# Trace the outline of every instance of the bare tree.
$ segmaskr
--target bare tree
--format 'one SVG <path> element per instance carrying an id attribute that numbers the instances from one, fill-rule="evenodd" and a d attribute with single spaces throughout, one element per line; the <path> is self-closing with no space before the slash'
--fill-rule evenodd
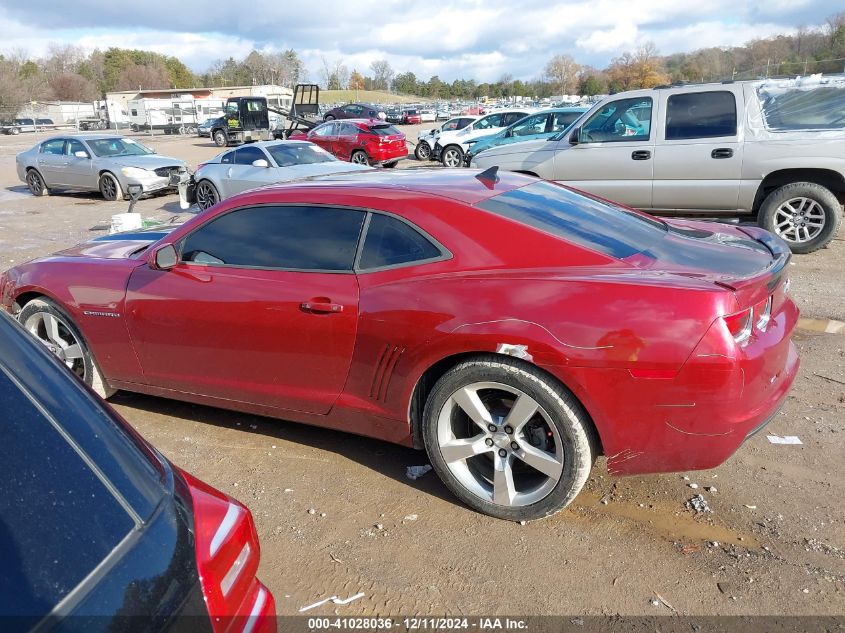
<path id="1" fill-rule="evenodd" d="M 53 76 L 48 81 L 53 97 L 58 100 L 65 101 L 76 101 L 80 102 L 93 101 L 99 96 L 97 87 L 95 83 L 76 73 L 66 73 Z"/>
<path id="2" fill-rule="evenodd" d="M 393 69 L 387 60 L 375 60 L 370 65 L 370 69 L 373 73 L 373 88 L 377 90 L 387 90 L 389 89 L 395 74 Z"/>
<path id="3" fill-rule="evenodd" d="M 166 69 L 160 64 L 154 63 L 146 65 L 133 65 L 126 68 L 117 79 L 115 90 L 151 89 L 170 88 L 170 79 Z"/>
<path id="4" fill-rule="evenodd" d="M 41 65 L 45 74 L 49 77 L 74 73 L 78 73 L 82 65 L 89 57 L 84 48 L 73 44 L 59 44 L 53 43 L 48 46 L 48 52 L 47 57 L 42 60 Z"/>
<path id="5" fill-rule="evenodd" d="M 545 68 L 545 76 L 552 85 L 553 90 L 560 91 L 560 94 L 571 94 L 576 92 L 581 71 L 581 66 L 568 54 L 554 56 L 548 63 Z"/>

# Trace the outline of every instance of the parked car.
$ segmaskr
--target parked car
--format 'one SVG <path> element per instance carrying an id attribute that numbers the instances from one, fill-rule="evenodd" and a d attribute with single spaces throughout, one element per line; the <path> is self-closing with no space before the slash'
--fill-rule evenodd
<path id="1" fill-rule="evenodd" d="M 344 430 L 426 450 L 436 472 L 459 499 L 479 511 L 510 520 L 532 520 L 552 514 L 571 502 L 586 481 L 597 454 L 604 453 L 612 475 L 706 469 L 720 464 L 773 417 L 786 396 L 800 364 L 791 337 L 799 312 L 786 292 L 790 253 L 784 241 L 760 228 L 678 220 L 664 221 L 531 176 L 494 170 L 376 170 L 271 186 L 233 196 L 168 233 L 103 237 L 11 269 L 0 276 L 0 304 L 25 323 L 52 322 L 47 295 L 73 338 L 50 344 L 58 355 L 78 354 L 87 382 L 99 375 L 104 389 L 125 389 Z"/>
<path id="2" fill-rule="evenodd" d="M 328 174 L 365 170 L 370 168 L 364 165 L 341 161 L 318 145 L 305 141 L 284 140 L 278 141 L 257 142 L 224 152 L 199 165 L 190 180 L 179 186 L 184 209 L 195 203 L 204 211 L 221 200 L 246 190 L 269 184 Z"/>
<path id="3" fill-rule="evenodd" d="M 316 144 L 340 159 L 363 165 L 379 165 L 390 168 L 395 167 L 399 160 L 406 158 L 408 153 L 405 135 L 390 124 L 378 120 L 363 119 L 359 120 L 331 121 L 322 124 L 305 133 L 299 133 L 289 136 L 293 140 L 306 140 Z"/>
<path id="4" fill-rule="evenodd" d="M 211 133 L 214 128 L 224 126 L 226 119 L 222 115 L 221 117 L 211 118 L 207 119 L 197 126 L 197 136 L 211 138 Z"/>
<path id="5" fill-rule="evenodd" d="M 243 629 L 243 624 L 253 617 L 251 631 L 276 631 L 274 595 L 255 577 L 261 553 L 252 515 L 243 504 L 176 467 L 145 441 L 121 417 L 71 373 L 84 380 L 91 367 L 81 354 L 81 333 L 57 304 L 42 297 L 22 316 L 23 328 L 4 312 L 0 316 L 0 408 L 3 412 L 3 449 L 0 472 L 4 485 L 0 507 L 0 550 L 4 566 L 0 579 L 0 612 L 4 631 L 67 630 L 128 631 L 199 631 L 211 633 Z"/>
<path id="6" fill-rule="evenodd" d="M 175 190 L 182 179 L 189 177 L 183 160 L 156 154 L 152 149 L 131 138 L 105 134 L 85 134 L 65 137 L 61 136 L 48 138 L 16 156 L 16 166 L 19 179 L 27 184 L 33 195 L 40 196 L 55 189 L 66 189 L 84 191 L 99 191 L 107 201 L 122 199 L 131 185 L 141 185 L 143 194 L 166 190 Z"/>
<path id="7" fill-rule="evenodd" d="M 0 132 L 7 135 L 17 135 L 21 133 L 21 126 L 12 121 L 0 121 Z"/>
<path id="8" fill-rule="evenodd" d="M 437 119 L 435 110 L 431 109 L 424 109 L 420 111 L 420 116 L 421 122 L 435 122 Z"/>
<path id="9" fill-rule="evenodd" d="M 408 109 L 403 111 L 402 118 L 402 123 L 407 125 L 416 124 L 420 124 L 422 120 L 420 112 L 418 109 Z"/>
<path id="10" fill-rule="evenodd" d="M 414 154 L 417 160 L 425 161 L 432 158 L 432 149 L 435 144 L 437 137 L 440 133 L 459 130 L 464 128 L 481 117 L 475 116 L 458 116 L 447 121 L 439 127 L 429 130 L 419 132 Z"/>
<path id="11" fill-rule="evenodd" d="M 476 121 L 457 131 L 442 131 L 436 135 L 434 145 L 432 149 L 432 159 L 441 161 L 445 167 L 462 167 L 464 160 L 464 154 L 469 149 L 468 141 L 484 136 L 498 132 L 526 116 L 532 113 L 533 109 L 523 108 L 504 109 L 479 117 Z"/>
<path id="12" fill-rule="evenodd" d="M 452 118 L 452 113 L 448 107 L 440 107 L 436 111 L 435 121 L 443 120 L 447 120 Z"/>
<path id="13" fill-rule="evenodd" d="M 385 121 L 392 124 L 401 124 L 403 121 L 402 110 L 396 106 L 392 108 L 388 108 L 386 111 Z"/>
<path id="14" fill-rule="evenodd" d="M 386 120 L 386 113 L 381 107 L 365 103 L 351 103 L 346 105 L 334 108 L 326 112 L 323 117 L 324 121 L 330 121 L 338 119 L 377 119 Z"/>
<path id="15" fill-rule="evenodd" d="M 468 147 L 464 157 L 465 164 L 469 165 L 472 157 L 489 148 L 519 142 L 526 140 L 548 138 L 562 132 L 590 108 L 584 107 L 565 107 L 545 110 L 521 119 L 495 134 L 479 137 L 468 141 Z"/>
<path id="16" fill-rule="evenodd" d="M 741 215 L 755 217 L 760 225 L 784 238 L 795 253 L 808 253 L 828 245 L 838 231 L 845 194 L 845 131 L 841 106 L 845 98 L 845 79 L 837 78 L 748 81 L 720 84 L 707 84 L 633 91 L 612 95 L 595 106 L 571 132 L 543 140 L 496 147 L 476 156 L 471 163 L 479 167 L 497 166 L 563 182 L 633 207 L 668 214 Z"/>

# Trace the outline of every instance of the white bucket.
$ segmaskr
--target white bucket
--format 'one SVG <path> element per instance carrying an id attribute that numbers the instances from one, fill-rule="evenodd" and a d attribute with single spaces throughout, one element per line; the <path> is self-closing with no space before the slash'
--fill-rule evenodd
<path id="1" fill-rule="evenodd" d="M 141 229 L 143 226 L 141 215 L 140 213 L 133 212 L 131 213 L 124 213 L 112 215 L 111 222 L 110 234 Z"/>

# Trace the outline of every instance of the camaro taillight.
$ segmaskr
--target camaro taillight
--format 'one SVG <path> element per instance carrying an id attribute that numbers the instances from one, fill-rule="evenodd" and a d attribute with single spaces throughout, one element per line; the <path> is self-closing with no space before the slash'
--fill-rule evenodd
<path id="1" fill-rule="evenodd" d="M 753 308 L 749 308 L 743 311 L 723 317 L 723 319 L 727 326 L 736 343 L 741 345 L 748 341 L 751 335 L 753 314 Z"/>
<path id="2" fill-rule="evenodd" d="M 243 632 L 252 633 L 275 630 L 275 604 L 272 594 L 255 576 L 261 552 L 252 516 L 249 510 L 239 502 L 186 473 L 182 472 L 193 499 L 195 544 L 197 563 L 203 594 L 215 633 Z"/>

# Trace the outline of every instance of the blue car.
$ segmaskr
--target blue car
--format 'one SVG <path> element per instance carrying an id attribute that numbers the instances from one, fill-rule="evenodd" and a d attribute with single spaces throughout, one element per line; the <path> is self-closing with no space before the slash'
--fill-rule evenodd
<path id="1" fill-rule="evenodd" d="M 585 112 L 589 111 L 589 107 L 566 107 L 546 109 L 527 116 L 517 121 L 506 128 L 494 134 L 469 141 L 469 148 L 464 157 L 465 163 L 468 167 L 473 157 L 482 151 L 494 147 L 521 141 L 548 138 L 562 131 L 569 126 Z"/>

